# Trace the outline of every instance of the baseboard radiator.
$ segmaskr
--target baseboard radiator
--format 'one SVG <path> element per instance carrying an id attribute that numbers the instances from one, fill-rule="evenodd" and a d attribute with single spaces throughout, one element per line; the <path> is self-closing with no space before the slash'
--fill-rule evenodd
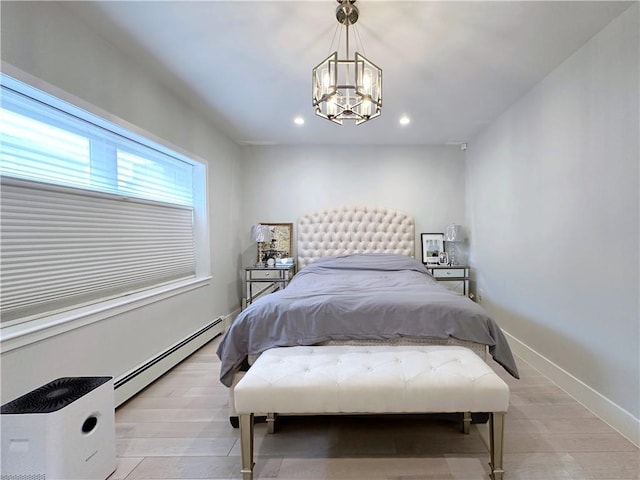
<path id="1" fill-rule="evenodd" d="M 192 334 L 128 372 L 115 379 L 114 383 L 116 407 L 126 401 L 211 340 L 224 331 L 225 325 L 225 317 L 218 317 L 214 321 Z"/>

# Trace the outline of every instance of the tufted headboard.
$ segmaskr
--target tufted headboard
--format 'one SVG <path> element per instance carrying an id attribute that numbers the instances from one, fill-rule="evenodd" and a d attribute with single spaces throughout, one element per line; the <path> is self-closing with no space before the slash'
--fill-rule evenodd
<path id="1" fill-rule="evenodd" d="M 414 256 L 414 219 L 399 212 L 384 208 L 361 206 L 346 206 L 338 208 L 324 210 L 302 216 L 298 219 L 297 230 L 297 264 L 299 269 L 321 257 L 352 253 L 393 253 Z"/>

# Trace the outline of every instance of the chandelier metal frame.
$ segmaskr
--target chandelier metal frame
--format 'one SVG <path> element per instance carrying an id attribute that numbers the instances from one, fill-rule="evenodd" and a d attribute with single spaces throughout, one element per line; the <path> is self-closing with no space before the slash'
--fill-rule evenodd
<path id="1" fill-rule="evenodd" d="M 380 115 L 382 107 L 382 69 L 369 60 L 362 54 L 356 51 L 353 59 L 349 59 L 349 27 L 357 22 L 359 15 L 359 9 L 354 5 L 356 0 L 336 0 L 339 4 L 336 10 L 336 18 L 338 22 L 346 27 L 346 59 L 339 59 L 337 50 L 332 53 L 312 70 L 312 85 L 313 105 L 316 115 L 342 125 L 344 120 L 354 120 L 357 126 Z"/>

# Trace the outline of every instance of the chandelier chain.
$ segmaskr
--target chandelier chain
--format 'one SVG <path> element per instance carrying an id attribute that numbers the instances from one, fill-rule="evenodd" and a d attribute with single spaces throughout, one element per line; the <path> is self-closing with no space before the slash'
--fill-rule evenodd
<path id="1" fill-rule="evenodd" d="M 363 43 L 360 36 L 359 30 L 355 24 L 354 27 L 354 34 L 356 38 L 356 51 L 360 51 L 366 58 L 366 52 L 364 48 L 364 44 Z"/>
<path id="2" fill-rule="evenodd" d="M 339 23 L 335 28 L 332 40 L 329 48 L 328 53 L 329 54 L 335 50 L 338 50 L 341 40 L 341 33 L 342 33 L 340 28 L 341 26 Z M 338 36 L 338 40 L 337 45 L 336 45 L 336 36 Z M 336 47 L 334 49 L 334 44 Z"/>

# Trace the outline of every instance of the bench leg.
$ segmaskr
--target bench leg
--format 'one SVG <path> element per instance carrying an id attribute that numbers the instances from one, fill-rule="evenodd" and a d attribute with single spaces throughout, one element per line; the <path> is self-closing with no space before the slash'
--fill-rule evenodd
<path id="1" fill-rule="evenodd" d="M 463 415 L 463 420 L 462 431 L 465 435 L 470 433 L 470 425 L 472 421 L 472 419 L 471 412 L 464 412 Z"/>
<path id="2" fill-rule="evenodd" d="M 491 477 L 492 480 L 503 480 L 504 469 L 503 468 L 503 454 L 504 432 L 504 413 L 500 412 L 490 413 L 489 422 L 490 452 L 491 463 L 490 461 Z"/>
<path id="3" fill-rule="evenodd" d="M 275 429 L 276 415 L 278 414 L 272 413 L 268 413 L 266 419 L 268 431 L 269 434 L 273 434 L 275 433 Z"/>
<path id="4" fill-rule="evenodd" d="M 243 480 L 253 480 L 253 471 L 254 463 L 253 459 L 254 433 L 254 414 L 242 414 L 239 416 L 240 424 L 241 456 L 242 462 L 241 474 Z"/>

